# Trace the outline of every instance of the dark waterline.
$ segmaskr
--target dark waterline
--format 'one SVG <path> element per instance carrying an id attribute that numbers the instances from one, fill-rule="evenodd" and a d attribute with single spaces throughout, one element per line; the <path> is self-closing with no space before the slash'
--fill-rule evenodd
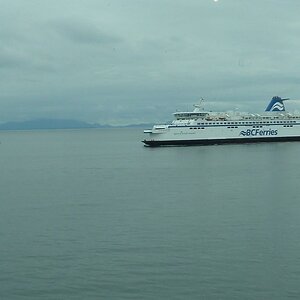
<path id="1" fill-rule="evenodd" d="M 143 147 L 141 141 L 144 137 L 138 129 L 101 129 L 99 130 L 0 132 L 1 195 L 0 242 L 1 259 L 0 288 L 1 299 L 285 299 L 299 299 L 300 249 L 299 229 L 300 223 L 299 181 L 300 175 L 299 142 L 286 143 L 158 148 Z"/>

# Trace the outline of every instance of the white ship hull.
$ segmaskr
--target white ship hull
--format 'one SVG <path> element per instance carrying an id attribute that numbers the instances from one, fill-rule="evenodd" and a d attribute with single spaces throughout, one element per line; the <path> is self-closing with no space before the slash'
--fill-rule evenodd
<path id="1" fill-rule="evenodd" d="M 212 144 L 235 143 L 248 143 L 265 142 L 288 141 L 295 141 L 300 140 L 300 123 L 298 124 L 294 124 L 293 127 L 284 127 L 288 125 L 284 125 L 264 126 L 259 128 L 255 128 L 247 126 L 237 126 L 234 128 L 227 128 L 231 126 L 213 127 L 169 127 L 164 129 L 154 130 L 149 134 L 149 138 L 143 141 L 146 145 L 151 146 L 176 145 L 207 145 Z"/>

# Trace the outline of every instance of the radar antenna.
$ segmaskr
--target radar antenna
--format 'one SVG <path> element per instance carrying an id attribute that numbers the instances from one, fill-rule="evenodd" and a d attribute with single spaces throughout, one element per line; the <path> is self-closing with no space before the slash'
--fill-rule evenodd
<path id="1" fill-rule="evenodd" d="M 204 98 L 201 97 L 198 104 L 195 104 L 193 105 L 195 108 L 204 110 L 203 106 L 204 102 Z"/>

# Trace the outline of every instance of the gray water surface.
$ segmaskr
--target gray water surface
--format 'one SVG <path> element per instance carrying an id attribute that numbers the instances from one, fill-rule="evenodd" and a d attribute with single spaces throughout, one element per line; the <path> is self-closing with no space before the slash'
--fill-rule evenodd
<path id="1" fill-rule="evenodd" d="M 0 299 L 252 299 L 300 299 L 300 204 L 299 189 L 300 167 L 300 143 L 285 143 L 155 148 L 143 147 L 141 129 L 101 129 L 95 130 L 0 132 L 0 212 Z"/>

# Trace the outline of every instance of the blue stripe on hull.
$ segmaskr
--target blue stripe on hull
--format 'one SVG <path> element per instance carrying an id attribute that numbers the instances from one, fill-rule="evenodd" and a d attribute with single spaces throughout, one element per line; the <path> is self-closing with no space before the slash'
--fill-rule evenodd
<path id="1" fill-rule="evenodd" d="M 226 144 L 248 143 L 271 142 L 297 141 L 300 141 L 300 136 L 297 136 L 293 137 L 275 137 L 253 138 L 242 138 L 220 139 L 212 139 L 190 140 L 164 140 L 166 141 L 160 140 L 162 141 L 156 140 L 145 140 L 141 141 L 145 144 L 145 146 L 155 147 L 162 146 L 182 146 L 203 145 Z"/>

